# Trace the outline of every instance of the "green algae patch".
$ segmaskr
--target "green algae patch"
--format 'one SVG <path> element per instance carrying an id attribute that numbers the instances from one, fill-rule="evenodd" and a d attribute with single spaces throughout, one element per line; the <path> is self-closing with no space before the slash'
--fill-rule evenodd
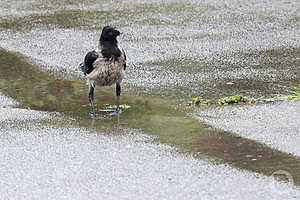
<path id="1" fill-rule="evenodd" d="M 240 94 L 237 94 L 237 95 L 225 97 L 219 99 L 219 103 L 222 104 L 230 104 L 239 103 L 243 102 L 244 103 L 248 101 L 248 98 Z"/>
<path id="2" fill-rule="evenodd" d="M 188 105 L 207 105 L 209 102 L 205 99 L 204 98 L 199 96 L 199 97 L 192 98 L 192 100 L 188 102 Z"/>
<path id="3" fill-rule="evenodd" d="M 300 89 L 295 87 L 296 91 L 294 91 L 289 94 L 279 94 L 269 98 L 267 98 L 264 96 L 258 97 L 260 98 L 249 97 L 249 98 L 239 94 L 233 96 L 223 97 L 219 99 L 217 100 L 219 101 L 213 100 L 207 100 L 201 97 L 196 97 L 191 99 L 193 100 L 187 102 L 188 107 L 189 106 L 212 105 L 217 103 L 217 102 L 222 105 L 234 104 L 245 103 L 252 104 L 263 103 L 267 103 L 280 101 L 299 100 L 300 100 Z"/>
<path id="4" fill-rule="evenodd" d="M 282 94 L 277 97 L 277 100 L 288 100 L 299 99 L 300 97 L 300 90 L 299 88 L 295 88 L 298 89 L 294 92 L 290 94 L 285 94 L 287 95 Z"/>

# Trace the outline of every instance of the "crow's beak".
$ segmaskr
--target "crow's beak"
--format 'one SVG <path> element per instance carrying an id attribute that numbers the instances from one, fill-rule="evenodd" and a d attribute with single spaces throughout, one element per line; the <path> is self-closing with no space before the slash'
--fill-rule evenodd
<path id="1" fill-rule="evenodd" d="M 116 30 L 115 29 L 114 34 L 115 36 L 119 36 L 121 34 L 120 31 Z"/>

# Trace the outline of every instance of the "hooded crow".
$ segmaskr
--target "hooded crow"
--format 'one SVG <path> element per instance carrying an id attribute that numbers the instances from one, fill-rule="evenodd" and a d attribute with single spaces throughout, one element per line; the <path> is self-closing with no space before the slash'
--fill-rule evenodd
<path id="1" fill-rule="evenodd" d="M 84 59 L 84 62 L 80 64 L 80 67 L 87 79 L 87 83 L 89 86 L 89 99 L 92 109 L 91 113 L 92 117 L 96 117 L 97 115 L 95 111 L 94 100 L 94 90 L 96 85 L 101 86 L 110 86 L 116 84 L 117 107 L 115 112 L 109 114 L 117 114 L 121 113 L 120 106 L 121 83 L 123 79 L 125 74 L 126 64 L 126 56 L 124 51 L 120 46 L 119 48 L 117 38 L 121 33 L 114 27 L 109 26 L 105 26 L 102 31 L 99 42 L 98 48 L 94 50 L 87 53 Z"/>

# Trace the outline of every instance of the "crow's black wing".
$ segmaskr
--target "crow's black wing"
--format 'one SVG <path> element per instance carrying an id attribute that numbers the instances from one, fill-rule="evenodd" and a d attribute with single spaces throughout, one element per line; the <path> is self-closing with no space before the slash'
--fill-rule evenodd
<path id="1" fill-rule="evenodd" d="M 98 53 L 94 50 L 95 51 L 91 51 L 87 53 L 84 59 L 84 63 L 81 65 L 81 69 L 84 74 L 86 75 L 92 72 L 93 68 L 93 64 L 95 60 L 99 57 Z"/>

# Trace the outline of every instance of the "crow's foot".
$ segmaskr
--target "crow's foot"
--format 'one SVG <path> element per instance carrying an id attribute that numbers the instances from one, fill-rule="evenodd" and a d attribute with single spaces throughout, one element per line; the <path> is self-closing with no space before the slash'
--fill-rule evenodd
<path id="1" fill-rule="evenodd" d="M 121 114 L 123 111 L 120 109 L 119 109 L 115 111 L 108 114 L 108 115 L 112 116 Z"/>
<path id="2" fill-rule="evenodd" d="M 105 115 L 97 114 L 93 112 L 90 112 L 91 117 L 94 119 L 104 119 L 105 117 Z"/>

